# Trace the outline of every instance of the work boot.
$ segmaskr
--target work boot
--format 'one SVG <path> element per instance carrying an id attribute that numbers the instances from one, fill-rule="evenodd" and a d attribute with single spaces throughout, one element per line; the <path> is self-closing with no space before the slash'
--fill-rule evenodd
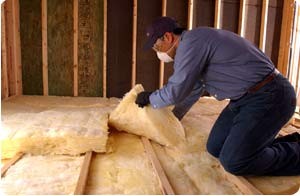
<path id="1" fill-rule="evenodd" d="M 284 136 L 281 136 L 277 138 L 273 141 L 273 143 L 282 142 L 300 142 L 300 134 L 298 132 L 294 132 L 294 133 Z"/>

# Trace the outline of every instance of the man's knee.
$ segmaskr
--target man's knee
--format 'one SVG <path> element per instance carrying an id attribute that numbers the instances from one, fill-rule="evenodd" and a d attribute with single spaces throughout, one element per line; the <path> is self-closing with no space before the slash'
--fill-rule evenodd
<path id="1" fill-rule="evenodd" d="M 252 173 L 247 167 L 248 163 L 247 162 L 242 160 L 243 159 L 238 159 L 237 157 L 233 158 L 230 158 L 225 155 L 227 154 L 223 154 L 221 153 L 219 157 L 219 160 L 221 164 L 227 172 L 228 172 L 235 175 L 247 175 Z"/>
<path id="2" fill-rule="evenodd" d="M 209 154 L 210 154 L 216 158 L 219 158 L 220 150 L 220 148 L 211 142 L 209 140 L 206 145 L 206 148 Z"/>

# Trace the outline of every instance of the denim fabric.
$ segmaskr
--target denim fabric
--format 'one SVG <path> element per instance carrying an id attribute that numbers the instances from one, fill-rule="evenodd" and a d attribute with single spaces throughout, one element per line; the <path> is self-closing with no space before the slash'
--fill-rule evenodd
<path id="1" fill-rule="evenodd" d="M 286 78 L 280 74 L 273 80 L 254 93 L 248 93 L 240 99 L 235 101 L 231 101 L 224 109 L 218 118 L 212 129 L 207 142 L 207 149 L 210 154 L 219 159 L 225 170 L 236 175 L 300 175 L 300 142 L 274 142 L 274 138 L 280 130 L 288 121 L 292 116 L 294 112 L 296 104 L 296 98 L 294 89 Z"/>

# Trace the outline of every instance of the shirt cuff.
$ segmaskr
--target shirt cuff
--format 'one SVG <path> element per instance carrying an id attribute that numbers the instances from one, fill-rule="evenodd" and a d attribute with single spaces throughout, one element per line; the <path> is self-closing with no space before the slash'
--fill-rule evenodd
<path id="1" fill-rule="evenodd" d="M 161 108 L 167 106 L 171 104 L 169 104 L 164 101 L 163 100 L 161 97 L 159 91 L 161 90 L 157 90 L 155 91 L 151 94 L 149 98 L 151 106 L 155 109 Z"/>

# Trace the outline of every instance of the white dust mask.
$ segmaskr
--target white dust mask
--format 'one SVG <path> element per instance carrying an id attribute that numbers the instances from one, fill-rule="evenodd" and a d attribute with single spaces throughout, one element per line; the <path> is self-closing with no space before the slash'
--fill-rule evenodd
<path id="1" fill-rule="evenodd" d="M 168 55 L 168 54 L 173 48 L 178 40 L 179 39 L 177 39 L 168 51 L 164 52 L 161 52 L 157 51 L 156 54 L 157 52 L 157 57 L 162 61 L 166 63 L 173 62 L 174 60 L 173 58 Z"/>

